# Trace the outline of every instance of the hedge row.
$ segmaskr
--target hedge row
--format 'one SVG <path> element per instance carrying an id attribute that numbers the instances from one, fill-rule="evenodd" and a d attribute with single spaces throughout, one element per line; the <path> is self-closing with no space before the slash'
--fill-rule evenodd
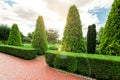
<path id="1" fill-rule="evenodd" d="M 1 46 L 0 47 L 0 52 L 3 52 L 11 55 L 16 56 L 20 58 L 27 59 L 25 60 L 30 60 L 36 58 L 37 54 L 38 54 L 38 50 L 37 50 L 33 48 L 29 49 L 20 47 L 10 46 L 3 45 Z"/>
<path id="2" fill-rule="evenodd" d="M 86 54 L 80 53 L 82 54 L 76 53 L 62 52 L 62 53 L 55 51 L 47 51 L 46 55 L 45 53 L 46 59 L 47 64 L 51 66 L 52 67 L 53 67 L 64 70 L 75 73 L 80 74 L 82 75 L 91 77 L 102 80 L 119 80 L 120 78 L 120 57 L 116 56 L 99 55 L 95 54 Z"/>

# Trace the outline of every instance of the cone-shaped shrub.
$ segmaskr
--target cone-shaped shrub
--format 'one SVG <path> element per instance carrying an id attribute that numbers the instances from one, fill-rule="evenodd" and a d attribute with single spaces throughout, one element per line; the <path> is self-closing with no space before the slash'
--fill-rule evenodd
<path id="1" fill-rule="evenodd" d="M 45 53 L 45 52 L 47 49 L 47 42 L 46 33 L 44 25 L 43 17 L 41 16 L 39 16 L 37 20 L 36 27 L 35 31 L 33 35 L 33 39 L 32 43 L 33 47 L 34 47 L 39 49 L 41 53 Z"/>
<path id="2" fill-rule="evenodd" d="M 95 53 L 96 49 L 96 25 L 94 23 L 92 26 L 91 24 L 88 28 L 87 39 L 87 52 L 90 53 Z"/>
<path id="3" fill-rule="evenodd" d="M 109 13 L 107 21 L 105 26 L 104 33 L 103 31 L 100 47 L 100 52 L 101 54 L 114 55 L 120 55 L 120 0 L 114 0 L 113 4 L 112 5 L 111 12 Z"/>
<path id="4" fill-rule="evenodd" d="M 8 38 L 8 45 L 18 46 L 22 46 L 22 41 L 20 32 L 18 27 L 17 24 L 13 24 Z"/>
<path id="5" fill-rule="evenodd" d="M 82 34 L 82 27 L 80 19 L 79 13 L 75 5 L 72 5 L 69 10 L 67 17 L 66 25 L 64 31 L 62 43 L 63 47 L 63 50 L 73 52 L 85 52 L 86 50 L 85 45 Z"/>

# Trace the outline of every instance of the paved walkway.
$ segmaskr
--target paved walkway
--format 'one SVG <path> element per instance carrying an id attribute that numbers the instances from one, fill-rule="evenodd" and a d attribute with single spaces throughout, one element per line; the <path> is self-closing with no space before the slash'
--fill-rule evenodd
<path id="1" fill-rule="evenodd" d="M 53 68 L 48 67 L 46 63 L 45 64 L 45 59 L 43 55 L 42 57 L 32 60 L 25 60 L 9 55 L 1 53 L 0 54 L 0 80 L 87 80 L 83 78 L 78 76 L 67 73 L 53 69 Z"/>

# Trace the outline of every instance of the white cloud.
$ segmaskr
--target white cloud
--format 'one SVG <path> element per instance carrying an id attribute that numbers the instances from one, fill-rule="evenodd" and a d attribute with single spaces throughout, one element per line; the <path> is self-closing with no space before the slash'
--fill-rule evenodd
<path id="1" fill-rule="evenodd" d="M 93 14 L 88 13 L 88 10 L 95 10 L 101 8 L 109 8 L 111 5 L 113 1 L 114 0 L 12 0 L 17 4 L 14 4 L 11 8 L 6 2 L 5 4 L 4 0 L 0 0 L 0 24 L 7 24 L 11 26 L 13 23 L 17 23 L 18 24 L 21 31 L 26 35 L 28 34 L 26 33 L 33 31 L 35 28 L 36 20 L 39 15 L 42 15 L 44 18 L 44 20 L 46 28 L 52 28 L 57 29 L 60 33 L 60 35 L 62 35 L 66 22 L 66 19 L 69 7 L 73 4 L 76 4 L 79 10 L 83 27 L 84 37 L 86 34 L 88 25 L 93 24 L 93 23 L 97 24 L 97 29 L 99 29 L 102 24 L 98 24 L 99 22 L 98 17 L 95 15 L 91 15 Z M 61 37 L 63 36 L 59 36 Z"/>

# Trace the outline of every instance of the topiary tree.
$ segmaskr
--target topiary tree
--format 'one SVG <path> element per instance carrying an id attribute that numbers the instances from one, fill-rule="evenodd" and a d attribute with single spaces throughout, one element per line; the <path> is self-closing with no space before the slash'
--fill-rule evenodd
<path id="1" fill-rule="evenodd" d="M 18 46 L 22 46 L 22 41 L 20 32 L 18 27 L 17 24 L 13 24 L 8 38 L 8 45 Z"/>
<path id="2" fill-rule="evenodd" d="M 120 0 L 114 0 L 113 4 L 112 5 L 111 11 L 108 16 L 107 22 L 106 23 L 105 28 L 103 32 L 100 46 L 100 54 L 115 55 L 120 55 Z"/>
<path id="3" fill-rule="evenodd" d="M 90 53 L 95 53 L 96 49 L 96 26 L 97 25 L 93 24 L 88 27 L 87 40 L 87 52 Z"/>
<path id="4" fill-rule="evenodd" d="M 47 40 L 46 33 L 44 25 L 43 17 L 41 16 L 39 16 L 37 20 L 36 27 L 35 31 L 33 35 L 33 39 L 32 43 L 33 47 L 38 48 L 39 49 L 41 53 L 45 53 L 45 52 L 47 49 Z"/>
<path id="5" fill-rule="evenodd" d="M 84 40 L 82 34 L 82 27 L 80 19 L 79 13 L 75 5 L 72 5 L 69 10 L 67 18 L 67 22 L 65 27 L 62 41 L 63 49 L 63 50 L 73 52 L 85 52 L 86 50 Z"/>

